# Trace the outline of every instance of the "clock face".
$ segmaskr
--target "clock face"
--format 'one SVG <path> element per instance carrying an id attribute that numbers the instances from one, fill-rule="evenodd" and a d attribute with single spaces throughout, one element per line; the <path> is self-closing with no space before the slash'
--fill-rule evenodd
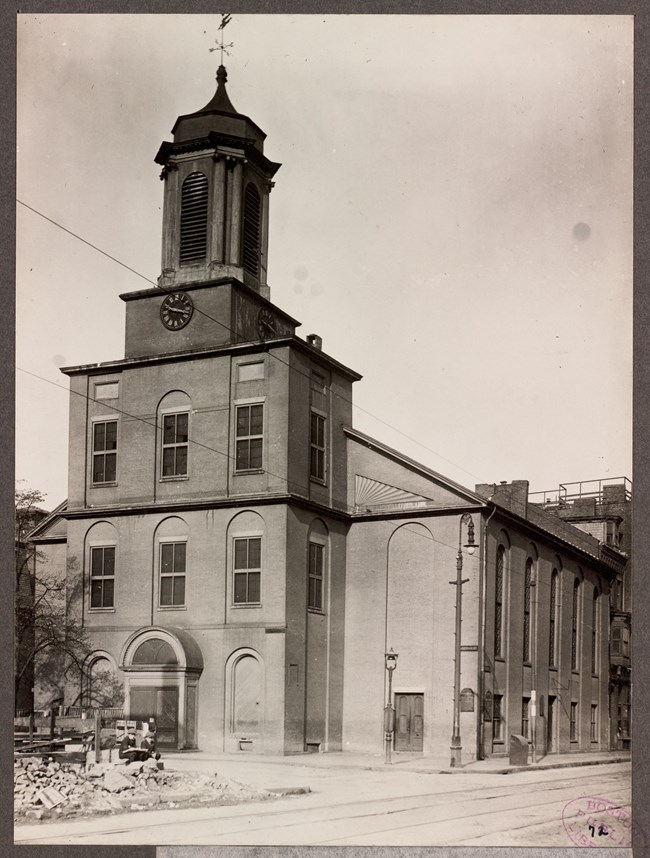
<path id="1" fill-rule="evenodd" d="M 161 305 L 160 314 L 163 325 L 170 330 L 178 330 L 186 326 L 190 320 L 193 312 L 193 304 L 189 294 L 182 292 L 168 294 Z"/>
<path id="2" fill-rule="evenodd" d="M 276 333 L 277 326 L 276 321 L 272 313 L 265 309 L 261 309 L 258 315 L 257 327 L 259 336 L 261 340 L 274 337 Z"/>

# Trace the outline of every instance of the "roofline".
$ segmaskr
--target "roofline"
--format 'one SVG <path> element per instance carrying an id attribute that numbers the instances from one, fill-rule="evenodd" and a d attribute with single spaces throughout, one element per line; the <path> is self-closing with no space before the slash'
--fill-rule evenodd
<path id="1" fill-rule="evenodd" d="M 261 341 L 253 341 L 236 344 L 230 344 L 203 349 L 127 358 L 98 363 L 65 367 L 61 367 L 60 371 L 68 376 L 85 375 L 98 375 L 151 365 L 203 359 L 230 354 L 241 354 L 267 352 L 272 348 L 285 346 L 296 348 L 354 381 L 360 380 L 362 376 L 329 356 L 324 352 L 310 345 L 294 335 Z"/>
<path id="2" fill-rule="evenodd" d="M 377 450 L 390 458 L 423 475 L 434 478 L 455 491 L 459 492 L 472 501 L 474 505 L 483 508 L 490 506 L 505 517 L 514 520 L 520 527 L 525 527 L 532 532 L 561 543 L 571 551 L 598 564 L 602 568 L 607 569 L 611 574 L 612 570 L 597 554 L 593 554 L 578 545 L 555 533 L 542 527 L 490 498 L 486 498 L 473 492 L 388 446 L 351 427 L 343 426 L 344 432 L 351 438 Z M 580 538 L 578 534 L 589 537 L 577 528 L 573 527 L 576 532 L 576 537 Z M 600 550 L 601 543 L 596 540 L 595 550 Z M 381 518 L 386 516 L 380 515 L 371 517 Z M 448 512 L 454 511 L 453 508 L 448 508 Z M 425 510 L 418 510 L 421 514 Z"/>
<path id="3" fill-rule="evenodd" d="M 23 541 L 27 542 L 36 540 L 38 531 L 47 526 L 57 517 L 62 517 L 61 514 L 67 506 L 68 500 L 67 498 L 45 517 L 30 531 L 26 534 Z M 54 537 L 53 539 L 58 541 L 61 537 Z"/>
<path id="4" fill-rule="evenodd" d="M 258 505 L 293 505 L 312 510 L 324 515 L 350 522 L 353 516 L 347 509 L 331 507 L 308 498 L 289 492 L 274 494 L 252 495 L 237 497 L 202 498 L 197 500 L 183 500 L 127 505 L 84 507 L 66 510 L 65 520 L 94 518 L 98 519 L 124 516 L 224 508 L 230 507 L 236 509 Z"/>
<path id="5" fill-rule="evenodd" d="M 437 480 L 456 492 L 463 494 L 466 498 L 470 499 L 472 504 L 486 506 L 487 500 L 483 497 L 439 473 L 416 461 L 383 443 L 349 426 L 343 426 L 343 430 L 348 437 L 369 447 L 373 448 L 392 459 L 419 473 Z"/>
<path id="6" fill-rule="evenodd" d="M 586 558 L 590 563 L 595 564 L 602 570 L 607 570 L 610 575 L 615 574 L 613 568 L 604 561 L 599 554 L 593 554 L 578 544 L 570 541 L 566 538 L 542 527 L 517 513 L 493 500 L 489 500 L 488 502 L 502 518 L 509 519 L 518 526 L 526 529 L 534 534 L 541 534 L 546 538 L 561 543 L 567 550 L 580 558 L 584 564 Z M 578 534 L 588 538 L 590 535 L 576 528 L 572 529 L 576 531 L 576 539 L 580 538 Z M 596 540 L 594 548 L 598 553 L 604 544 Z"/>

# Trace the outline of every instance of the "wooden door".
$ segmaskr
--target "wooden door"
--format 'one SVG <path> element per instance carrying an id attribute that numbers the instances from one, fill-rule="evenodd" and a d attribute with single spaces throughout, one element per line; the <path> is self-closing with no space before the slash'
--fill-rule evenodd
<path id="1" fill-rule="evenodd" d="M 395 737 L 395 751 L 421 752 L 423 749 L 424 715 L 424 694 L 396 694 L 395 699 L 396 714 Z"/>
<path id="2" fill-rule="evenodd" d="M 162 747 L 178 747 L 178 687 L 132 686 L 130 692 L 130 718 L 139 721 L 148 721 L 152 716 L 156 723 L 156 740 L 158 745 Z"/>
<path id="3" fill-rule="evenodd" d="M 556 751 L 555 742 L 555 721 L 556 697 L 552 696 L 548 696 L 547 719 L 547 728 L 546 745 L 547 753 L 552 753 Z"/>

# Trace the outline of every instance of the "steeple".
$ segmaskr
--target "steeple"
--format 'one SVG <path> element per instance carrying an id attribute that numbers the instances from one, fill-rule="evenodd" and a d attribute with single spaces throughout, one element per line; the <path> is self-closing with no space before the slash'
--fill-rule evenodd
<path id="1" fill-rule="evenodd" d="M 226 91 L 227 71 L 224 65 L 220 65 L 217 71 L 216 77 L 217 83 L 217 89 L 214 96 L 202 110 L 196 112 L 201 113 L 209 113 L 213 111 L 231 114 L 237 114 L 236 110 L 232 104 Z"/>
<path id="2" fill-rule="evenodd" d="M 201 109 L 178 117 L 173 127 L 173 142 L 164 142 L 154 160 L 163 166 L 161 177 L 165 182 L 162 248 L 162 270 L 158 285 L 168 288 L 229 276 L 237 278 L 267 298 L 268 203 L 273 177 L 281 165 L 267 159 L 263 152 L 266 134 L 249 118 L 235 109 L 226 90 L 227 72 L 222 63 L 217 70 L 217 88 L 211 100 Z"/>

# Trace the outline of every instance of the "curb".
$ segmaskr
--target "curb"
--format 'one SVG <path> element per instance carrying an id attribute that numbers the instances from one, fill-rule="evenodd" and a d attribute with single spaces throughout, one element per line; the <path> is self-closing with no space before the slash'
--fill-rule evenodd
<path id="1" fill-rule="evenodd" d="M 489 769 L 485 768 L 481 769 L 475 768 L 448 769 L 440 770 L 435 773 L 442 774 L 506 774 L 530 771 L 540 771 L 554 769 L 574 768 L 581 767 L 613 764 L 625 762 L 630 762 L 630 757 L 617 757 L 611 759 L 580 761 L 571 761 L 558 763 L 540 764 L 532 764 L 520 766 L 511 766 L 495 769 Z M 416 770 L 421 774 L 428 770 Z"/>

